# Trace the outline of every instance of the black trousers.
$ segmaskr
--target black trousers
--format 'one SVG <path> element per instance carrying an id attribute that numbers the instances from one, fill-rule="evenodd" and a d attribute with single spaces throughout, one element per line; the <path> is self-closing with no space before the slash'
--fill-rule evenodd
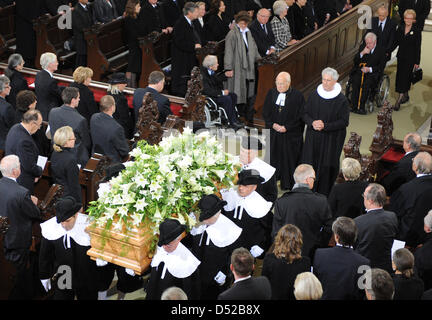
<path id="1" fill-rule="evenodd" d="M 360 93 L 362 73 L 359 69 L 352 76 L 352 90 L 351 99 L 352 105 L 354 109 L 359 109 L 364 110 L 366 102 L 372 88 L 377 85 L 378 79 L 378 74 L 373 73 L 371 74 L 368 73 L 364 74 L 362 92 L 360 99 L 360 106 L 358 107 Z"/>
<path id="2" fill-rule="evenodd" d="M 235 107 L 237 103 L 237 95 L 234 93 L 230 92 L 228 95 L 224 96 L 217 97 L 216 100 L 217 105 L 223 108 L 225 111 L 227 115 L 229 123 L 231 124 L 234 122 L 236 122 L 237 118 Z"/>

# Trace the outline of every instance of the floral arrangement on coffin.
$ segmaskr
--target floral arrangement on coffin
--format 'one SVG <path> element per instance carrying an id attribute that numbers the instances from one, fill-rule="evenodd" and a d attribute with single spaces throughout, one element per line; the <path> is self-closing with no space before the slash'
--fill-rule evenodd
<path id="1" fill-rule="evenodd" d="M 222 145 L 207 132 L 195 135 L 190 128 L 185 128 L 182 134 L 176 136 L 172 135 L 163 138 L 159 145 L 150 145 L 144 140 L 139 141 L 136 148 L 129 153 L 136 159 L 125 164 L 126 168 L 116 177 L 110 180 L 110 187 L 98 191 L 99 199 L 90 203 L 89 212 L 90 221 L 100 227 L 125 232 L 138 228 L 147 220 L 153 234 L 149 252 L 154 252 L 157 242 L 160 223 L 167 218 L 176 218 L 190 230 L 196 223 L 194 212 L 198 202 L 203 195 L 217 193 L 220 189 L 233 187 L 241 166 L 237 157 L 223 151 Z"/>

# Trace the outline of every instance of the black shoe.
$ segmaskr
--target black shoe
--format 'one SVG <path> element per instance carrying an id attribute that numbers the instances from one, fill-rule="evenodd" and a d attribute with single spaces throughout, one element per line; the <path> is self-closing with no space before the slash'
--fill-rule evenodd
<path id="1" fill-rule="evenodd" d="M 231 123 L 229 127 L 234 129 L 236 131 L 243 128 L 244 126 L 236 122 L 232 122 L 234 123 Z"/>
<path id="2" fill-rule="evenodd" d="M 366 110 L 364 109 L 359 109 L 359 111 L 358 109 L 356 113 L 363 115 L 366 115 Z"/>
<path id="3" fill-rule="evenodd" d="M 396 111 L 399 111 L 400 109 L 400 103 L 398 100 L 395 104 L 393 109 Z"/>
<path id="4" fill-rule="evenodd" d="M 403 104 L 409 101 L 409 95 L 408 94 L 404 94 L 404 95 L 400 103 L 401 104 Z"/>

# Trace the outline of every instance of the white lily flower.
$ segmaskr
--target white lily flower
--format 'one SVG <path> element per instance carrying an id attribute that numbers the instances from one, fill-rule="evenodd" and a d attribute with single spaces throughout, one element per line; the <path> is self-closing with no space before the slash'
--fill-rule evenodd
<path id="1" fill-rule="evenodd" d="M 144 197 L 143 199 L 139 199 L 134 206 L 137 211 L 144 211 L 144 208 L 149 204 L 147 203 L 146 202 Z"/>

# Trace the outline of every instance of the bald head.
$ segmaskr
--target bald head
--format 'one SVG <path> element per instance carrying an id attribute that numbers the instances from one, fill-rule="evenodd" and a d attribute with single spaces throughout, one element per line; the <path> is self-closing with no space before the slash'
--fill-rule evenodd
<path id="1" fill-rule="evenodd" d="M 20 162 L 18 156 L 14 155 L 9 155 L 1 159 L 0 166 L 0 170 L 2 174 L 4 177 L 15 178 L 19 177 L 20 173 Z"/>
<path id="2" fill-rule="evenodd" d="M 422 140 L 421 136 L 417 133 L 416 132 L 412 132 L 405 135 L 407 136 L 404 137 L 403 146 L 405 152 L 419 151 L 421 146 Z"/>
<path id="3" fill-rule="evenodd" d="M 270 11 L 268 9 L 262 8 L 257 13 L 257 19 L 260 24 L 266 24 L 268 21 L 271 15 Z"/>
<path id="4" fill-rule="evenodd" d="M 413 165 L 412 167 L 416 174 L 430 174 L 432 171 L 432 155 L 427 152 L 419 152 L 413 160 Z"/>
<path id="5" fill-rule="evenodd" d="M 290 74 L 286 72 L 281 72 L 277 75 L 276 80 L 276 85 L 278 92 L 283 93 L 281 92 L 286 92 L 289 88 L 290 87 L 291 79 Z"/>

